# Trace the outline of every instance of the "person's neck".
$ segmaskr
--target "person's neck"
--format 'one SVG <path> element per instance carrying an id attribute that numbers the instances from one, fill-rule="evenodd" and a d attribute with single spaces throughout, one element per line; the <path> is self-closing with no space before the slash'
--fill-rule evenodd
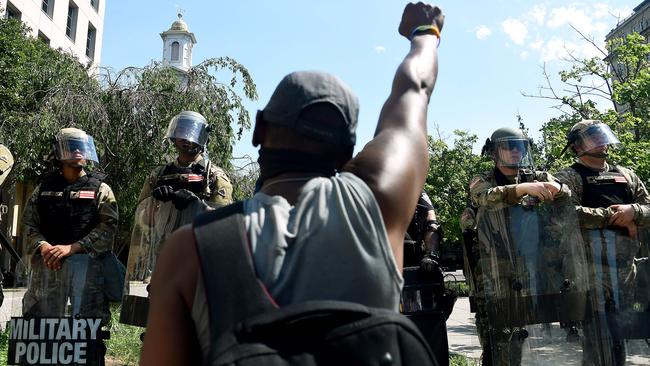
<path id="1" fill-rule="evenodd" d="M 85 175 L 83 168 L 77 168 L 65 167 L 62 172 L 63 178 L 69 183 L 73 183 L 75 182 L 84 175 Z"/>
<path id="2" fill-rule="evenodd" d="M 186 166 L 192 163 L 198 159 L 199 155 L 200 154 L 190 154 L 182 153 L 178 156 L 177 160 L 180 165 L 185 166 Z"/>
<path id="3" fill-rule="evenodd" d="M 518 173 L 518 169 L 514 168 L 512 168 L 500 165 L 497 165 L 497 169 L 504 175 L 508 177 L 516 176 Z"/>
<path id="4" fill-rule="evenodd" d="M 607 166 L 606 162 L 606 159 L 586 155 L 582 155 L 579 159 L 582 164 L 591 169 L 599 171 L 605 170 Z"/>
<path id="5" fill-rule="evenodd" d="M 260 190 L 260 192 L 264 193 L 270 196 L 283 196 L 292 206 L 296 203 L 299 196 L 304 185 L 310 180 L 321 175 L 316 173 L 294 172 L 288 172 L 273 177 L 266 180 Z"/>

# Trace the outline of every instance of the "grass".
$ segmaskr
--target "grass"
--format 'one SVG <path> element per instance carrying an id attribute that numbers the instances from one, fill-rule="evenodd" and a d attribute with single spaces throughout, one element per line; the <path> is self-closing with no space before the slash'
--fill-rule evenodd
<path id="1" fill-rule="evenodd" d="M 110 326 L 111 338 L 106 342 L 107 350 L 106 358 L 107 360 L 107 365 L 137 365 L 141 349 L 142 343 L 139 336 L 144 332 L 144 328 L 126 325 L 119 322 L 119 316 L 121 309 L 119 304 L 111 304 L 111 328 Z"/>
<path id="2" fill-rule="evenodd" d="M 477 359 L 469 358 L 459 354 L 454 353 L 450 353 L 449 360 L 449 365 L 452 366 L 480 366 L 479 360 Z"/>

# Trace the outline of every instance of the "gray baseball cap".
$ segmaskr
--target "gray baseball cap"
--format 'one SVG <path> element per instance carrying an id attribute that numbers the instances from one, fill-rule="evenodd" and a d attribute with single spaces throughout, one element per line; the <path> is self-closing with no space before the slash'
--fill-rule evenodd
<path id="1" fill-rule="evenodd" d="M 342 146 L 353 146 L 356 141 L 356 130 L 359 109 L 357 98 L 348 86 L 335 76 L 323 72 L 309 71 L 298 71 L 285 76 L 279 83 L 266 106 L 262 111 L 262 116 L 264 120 L 270 123 L 281 125 L 294 129 L 299 134 L 321 141 Z M 312 121 L 302 118 L 301 113 L 305 108 L 317 103 L 328 103 L 336 107 L 341 114 L 343 123 L 325 123 Z"/>

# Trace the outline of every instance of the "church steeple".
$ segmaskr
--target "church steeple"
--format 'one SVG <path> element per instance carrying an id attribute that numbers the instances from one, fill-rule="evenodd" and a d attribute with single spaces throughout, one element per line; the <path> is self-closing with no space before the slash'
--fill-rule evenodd
<path id="1" fill-rule="evenodd" d="M 160 34 L 163 41 L 163 65 L 174 67 L 182 71 L 187 71 L 192 65 L 192 49 L 196 41 L 194 34 L 190 32 L 187 25 L 183 19 L 182 11 L 178 10 L 178 19 L 172 23 L 171 27 L 166 31 Z"/>

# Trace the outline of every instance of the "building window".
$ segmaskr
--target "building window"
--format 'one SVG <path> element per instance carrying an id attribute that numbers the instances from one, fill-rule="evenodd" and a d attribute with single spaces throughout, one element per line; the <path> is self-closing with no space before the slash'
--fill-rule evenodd
<path id="1" fill-rule="evenodd" d="M 99 11 L 99 1 L 101 0 L 90 0 L 90 1 L 91 6 L 96 10 L 94 11 Z"/>
<path id="2" fill-rule="evenodd" d="M 42 11 L 48 15 L 51 19 L 53 17 L 53 13 L 55 0 L 42 0 Z"/>
<path id="3" fill-rule="evenodd" d="M 76 36 L 77 21 L 78 13 L 78 8 L 71 0 L 69 3 L 67 19 L 66 28 L 66 34 L 74 43 Z"/>
<path id="4" fill-rule="evenodd" d="M 20 11 L 10 2 L 7 2 L 7 6 L 5 14 L 6 19 L 13 18 L 19 20 L 20 20 L 22 15 Z"/>
<path id="5" fill-rule="evenodd" d="M 96 31 L 95 27 L 90 23 L 88 25 L 87 39 L 86 48 L 86 56 L 93 60 L 94 58 L 95 51 Z"/>
<path id="6" fill-rule="evenodd" d="M 43 33 L 39 30 L 38 33 L 38 39 L 45 43 L 45 44 L 49 46 L 50 44 L 50 39 Z"/>
<path id="7" fill-rule="evenodd" d="M 181 58 L 179 57 L 180 51 L 180 46 L 178 42 L 173 42 L 171 46 L 171 60 L 173 61 L 177 61 Z"/>

